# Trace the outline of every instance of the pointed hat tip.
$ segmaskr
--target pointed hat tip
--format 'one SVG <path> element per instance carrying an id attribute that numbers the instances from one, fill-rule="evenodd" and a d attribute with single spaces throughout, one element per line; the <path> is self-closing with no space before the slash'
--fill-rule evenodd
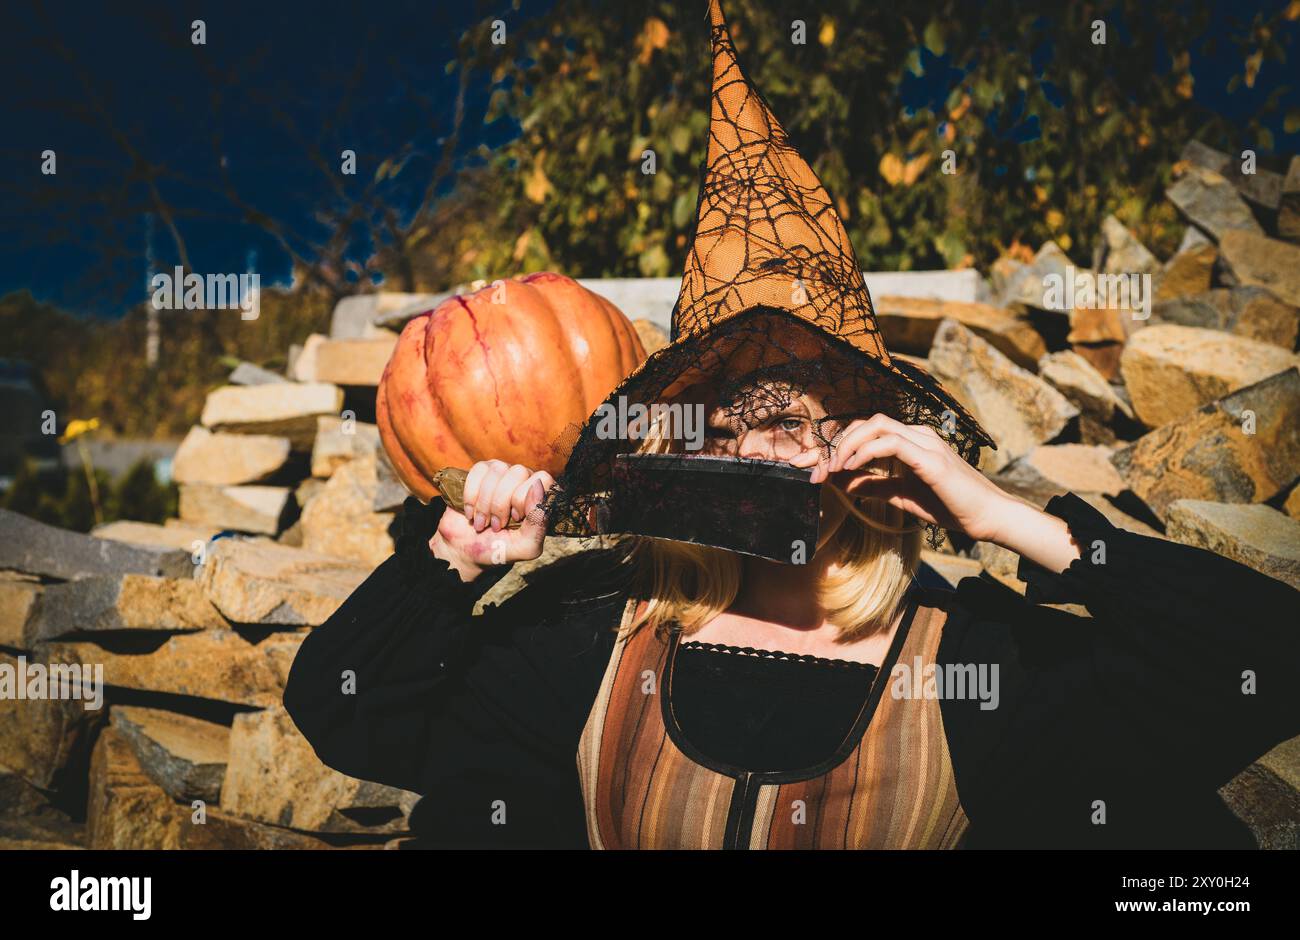
<path id="1" fill-rule="evenodd" d="M 720 29 L 722 34 L 729 37 L 729 30 L 727 24 L 726 19 L 721 7 L 720 0 L 710 0 L 709 7 L 709 17 L 711 26 L 715 29 Z"/>

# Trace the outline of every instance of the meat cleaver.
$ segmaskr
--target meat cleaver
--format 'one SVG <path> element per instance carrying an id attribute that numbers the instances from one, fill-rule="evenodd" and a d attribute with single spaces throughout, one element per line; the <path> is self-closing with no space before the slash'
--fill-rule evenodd
<path id="1" fill-rule="evenodd" d="M 753 459 L 672 454 L 623 454 L 614 458 L 610 491 L 596 511 L 596 531 L 601 534 L 633 534 L 704 545 L 790 564 L 811 560 L 818 541 L 821 486 L 810 483 L 811 470 L 798 468 L 784 462 Z M 465 471 L 449 467 L 434 477 L 448 506 L 461 510 Z"/>
<path id="2" fill-rule="evenodd" d="M 602 533 L 630 533 L 714 547 L 785 563 L 803 563 L 811 558 L 817 546 L 821 487 L 810 482 L 811 470 L 793 467 L 789 463 L 754 459 L 666 454 L 622 454 L 614 459 L 610 497 L 597 515 L 597 529 Z"/>

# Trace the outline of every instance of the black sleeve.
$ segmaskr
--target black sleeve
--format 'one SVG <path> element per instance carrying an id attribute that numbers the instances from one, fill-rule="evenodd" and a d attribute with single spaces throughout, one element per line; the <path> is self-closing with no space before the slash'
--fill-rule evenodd
<path id="1" fill-rule="evenodd" d="M 516 845 L 527 828 L 553 830 L 557 793 L 572 811 L 577 741 L 613 642 L 601 646 L 594 624 L 602 618 L 560 616 L 556 590 L 529 586 L 505 604 L 472 617 L 475 601 L 506 569 L 498 569 L 467 585 L 426 546 L 443 508 L 438 500 L 423 508 L 410 499 L 403 512 L 396 553 L 377 568 L 326 623 L 309 633 L 294 660 L 284 694 L 284 706 L 323 762 L 342 773 L 431 796 L 436 804 L 419 809 L 428 829 L 447 831 L 444 823 L 480 835 L 496 800 L 502 800 Z M 461 825 L 471 815 L 476 826 Z"/>
<path id="2" fill-rule="evenodd" d="M 283 698 L 287 711 L 324 763 L 348 775 L 418 791 L 425 753 L 417 744 L 427 733 L 426 722 L 434 703 L 445 693 L 464 657 L 472 607 L 483 587 L 464 584 L 447 563 L 434 557 L 427 546 L 443 507 L 436 499 L 426 507 L 409 498 L 399 519 L 395 553 L 382 563 L 330 618 L 305 638 L 290 669 Z"/>
<path id="3" fill-rule="evenodd" d="M 1212 552 L 1122 530 L 1081 499 L 1071 494 L 1052 498 L 1045 510 L 1067 521 L 1082 555 L 1059 575 L 1022 558 L 1018 573 L 1028 586 L 1025 597 L 987 578 L 967 578 L 958 587 L 959 606 L 970 614 L 945 633 L 940 660 L 999 666 L 1000 700 L 995 708 L 980 708 L 978 702 L 943 702 L 961 792 L 963 779 L 976 813 L 1015 840 L 1102 845 L 1129 844 L 1204 844 L 1212 837 L 1188 821 L 1195 805 L 1202 824 L 1222 808 L 1213 792 L 1276 744 L 1300 734 L 1300 591 Z M 1092 616 L 1084 619 L 1044 604 L 1082 603 Z M 1105 804 L 1107 824 L 1096 824 L 1097 801 Z"/>

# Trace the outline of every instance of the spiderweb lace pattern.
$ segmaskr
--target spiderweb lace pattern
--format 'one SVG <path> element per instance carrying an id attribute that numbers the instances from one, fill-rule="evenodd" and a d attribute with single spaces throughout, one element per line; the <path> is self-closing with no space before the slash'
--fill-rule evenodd
<path id="1" fill-rule="evenodd" d="M 994 443 L 973 417 L 924 370 L 887 352 L 852 244 L 830 198 L 812 168 L 793 147 L 771 108 L 742 72 L 718 0 L 710 0 L 713 64 L 710 134 L 697 205 L 697 223 L 672 321 L 670 344 L 653 355 L 609 396 L 609 406 L 680 401 L 706 381 L 719 389 L 762 386 L 767 396 L 736 396 L 730 416 L 742 425 L 754 418 L 744 408 L 772 409 L 772 396 L 796 396 L 816 385 L 827 397 L 827 410 L 835 419 L 818 424 L 816 442 L 828 455 L 836 434 L 848 420 L 883 412 L 905 423 L 933 426 L 968 463 L 977 463 L 980 447 Z M 552 533 L 594 535 L 596 511 L 608 492 L 613 458 L 643 448 L 645 435 L 607 436 L 593 419 L 554 445 L 569 458 L 564 473 L 548 496 L 546 511 Z M 937 546 L 943 534 L 931 525 L 929 543 Z"/>

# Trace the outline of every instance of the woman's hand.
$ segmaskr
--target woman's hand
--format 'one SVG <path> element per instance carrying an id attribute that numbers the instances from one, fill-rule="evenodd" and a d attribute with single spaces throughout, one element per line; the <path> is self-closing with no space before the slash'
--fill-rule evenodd
<path id="1" fill-rule="evenodd" d="M 496 460 L 477 462 L 469 470 L 464 487 L 464 512 L 448 507 L 441 519 L 437 531 L 429 543 L 432 553 L 455 567 L 464 582 L 473 581 L 487 567 L 536 558 L 542 551 L 545 533 L 545 521 L 539 505 L 554 482 L 551 474 Z M 521 523 L 518 528 L 508 528 L 510 521 Z"/>
<path id="2" fill-rule="evenodd" d="M 833 482 L 847 494 L 879 498 L 917 518 L 963 534 L 975 540 L 993 542 L 1025 556 L 1051 570 L 1062 571 L 1079 553 L 1063 521 L 1007 494 L 958 455 L 931 427 L 906 424 L 879 413 L 869 419 L 852 421 L 838 438 L 828 461 L 817 449 L 803 452 L 790 461 L 795 466 L 813 468 L 811 483 Z M 897 458 L 905 468 L 901 476 L 888 477 L 868 467 L 874 461 L 889 457 Z"/>

